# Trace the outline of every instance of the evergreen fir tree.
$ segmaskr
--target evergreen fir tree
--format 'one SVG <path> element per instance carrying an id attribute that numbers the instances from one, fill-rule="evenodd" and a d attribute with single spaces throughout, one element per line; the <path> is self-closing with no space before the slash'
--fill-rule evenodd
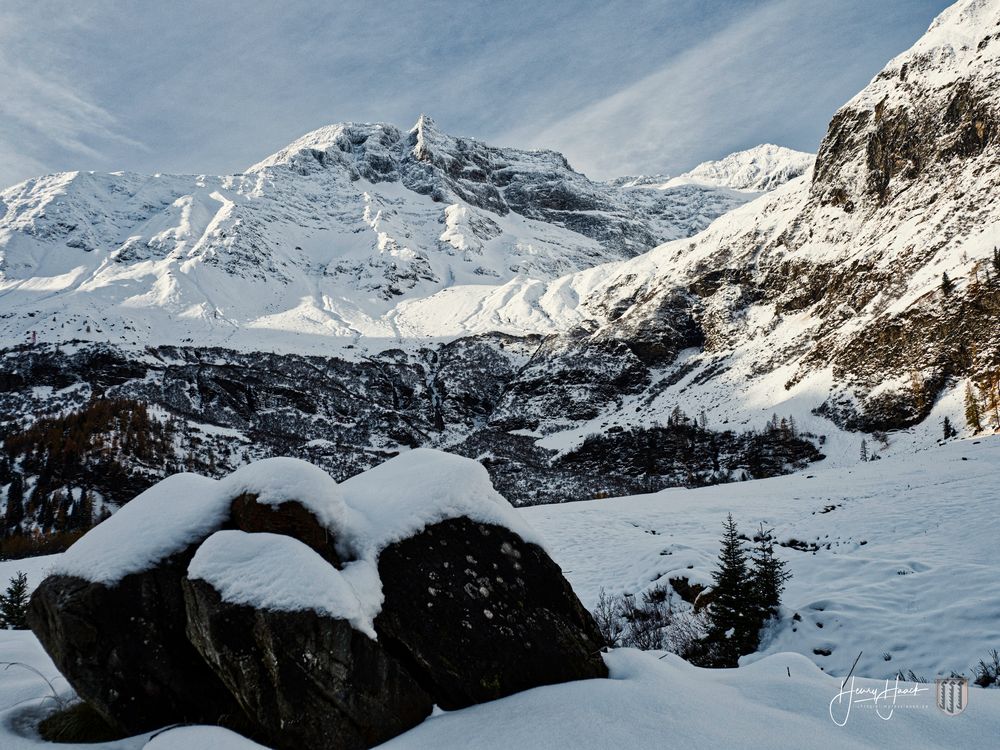
<path id="1" fill-rule="evenodd" d="M 10 581 L 9 585 L 4 594 L 0 595 L 0 627 L 8 629 L 25 630 L 29 628 L 26 620 L 29 597 L 27 575 L 23 572 L 19 571 Z"/>
<path id="2" fill-rule="evenodd" d="M 717 569 L 713 573 L 713 597 L 709 612 L 709 625 L 707 639 L 709 651 L 708 664 L 721 667 L 737 666 L 739 655 L 752 652 L 756 648 L 759 628 L 759 618 L 754 610 L 751 584 L 746 555 L 733 517 L 730 513 L 724 523 L 724 531 Z"/>
<path id="3" fill-rule="evenodd" d="M 966 383 L 964 404 L 965 406 L 965 416 L 968 427 L 976 434 L 982 431 L 982 426 L 981 413 L 978 400 L 970 384 Z"/>
<path id="4" fill-rule="evenodd" d="M 74 516 L 76 528 L 84 531 L 88 530 L 94 526 L 94 508 L 92 494 L 84 488 L 81 492 L 77 513 Z"/>
<path id="5" fill-rule="evenodd" d="M 69 517 L 71 508 L 69 498 L 64 494 L 54 496 L 52 501 L 55 506 L 55 521 L 54 525 L 56 530 L 61 531 L 69 530 Z"/>
<path id="6" fill-rule="evenodd" d="M 954 289 L 954 283 L 945 271 L 942 275 L 940 287 L 942 294 L 946 297 L 950 296 Z"/>
<path id="7" fill-rule="evenodd" d="M 982 407 L 984 416 L 989 416 L 992 411 L 992 422 L 995 429 L 1000 429 L 1000 374 L 995 374 L 987 373 L 979 387 L 982 397 Z"/>
<path id="8" fill-rule="evenodd" d="M 775 556 L 771 536 L 771 530 L 765 530 L 761 524 L 753 556 L 753 567 L 751 571 L 751 585 L 760 625 L 778 613 L 781 595 L 784 590 L 785 584 L 791 577 L 791 573 L 786 570 L 787 563 Z"/>
<path id="9" fill-rule="evenodd" d="M 55 511 L 54 504 L 50 496 L 44 496 L 39 503 L 39 524 L 43 531 L 47 531 L 51 529 L 55 520 Z"/>
<path id="10" fill-rule="evenodd" d="M 869 460 L 869 456 L 867 444 L 866 440 L 862 439 L 860 450 L 860 459 L 862 462 L 866 462 Z"/>
<path id="11" fill-rule="evenodd" d="M 43 485 L 41 476 L 38 480 L 27 494 L 24 504 L 24 516 L 29 520 L 33 518 L 42 498 L 46 495 L 46 489 Z"/>
<path id="12" fill-rule="evenodd" d="M 995 275 L 1000 276 L 1000 248 L 996 247 L 993 249 L 992 264 L 994 271 Z"/>
<path id="13" fill-rule="evenodd" d="M 945 416 L 942 423 L 943 433 L 944 439 L 949 439 L 955 437 L 957 434 L 957 430 L 953 426 L 951 422 L 949 417 Z"/>

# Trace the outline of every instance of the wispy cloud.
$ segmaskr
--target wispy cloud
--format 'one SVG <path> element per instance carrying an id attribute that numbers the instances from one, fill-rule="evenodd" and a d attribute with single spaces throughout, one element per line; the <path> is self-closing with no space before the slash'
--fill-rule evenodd
<path id="1" fill-rule="evenodd" d="M 0 17 L 0 100 L 4 103 L 0 115 L 0 187 L 38 173 L 66 167 L 73 163 L 104 162 L 107 151 L 123 147 L 143 150 L 145 145 L 125 134 L 116 117 L 89 97 L 81 87 L 67 78 L 59 63 L 60 55 L 44 37 L 31 33 L 23 17 L 9 10 Z M 81 17 L 63 16 L 59 23 L 80 29 L 85 28 L 85 19 Z M 31 43 L 30 55 L 24 47 Z"/>
<path id="2" fill-rule="evenodd" d="M 909 45 L 933 14 L 914 15 L 916 1 L 908 7 L 886 0 L 879 9 L 863 0 L 843 0 L 837 3 L 815 0 L 777 0 L 753 9 L 674 57 L 664 50 L 666 61 L 658 70 L 618 92 L 567 115 L 538 131 L 519 127 L 509 138 L 568 153 L 575 167 L 595 176 L 609 176 L 632 172 L 677 172 L 707 158 L 716 158 L 767 140 L 814 151 L 830 116 L 838 106 L 863 85 L 889 57 Z M 895 46 L 870 43 L 875 30 L 897 41 Z"/>

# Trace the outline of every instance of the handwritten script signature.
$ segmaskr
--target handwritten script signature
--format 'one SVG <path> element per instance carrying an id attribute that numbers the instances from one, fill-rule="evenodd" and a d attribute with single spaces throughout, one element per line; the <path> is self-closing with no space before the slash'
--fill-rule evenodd
<path id="1" fill-rule="evenodd" d="M 908 687 L 901 687 L 898 677 L 893 684 L 886 680 L 884 690 L 877 687 L 858 687 L 855 683 L 855 678 L 851 677 L 849 682 L 845 682 L 840 691 L 829 703 L 830 718 L 839 726 L 845 726 L 854 705 L 863 705 L 873 708 L 880 719 L 887 720 L 891 719 L 899 699 L 913 697 L 921 693 L 930 692 L 930 687 L 914 684 Z"/>

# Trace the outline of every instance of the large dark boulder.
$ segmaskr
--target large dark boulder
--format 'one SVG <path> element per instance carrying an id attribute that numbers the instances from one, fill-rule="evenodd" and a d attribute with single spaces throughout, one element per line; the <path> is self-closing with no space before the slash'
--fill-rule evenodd
<path id="1" fill-rule="evenodd" d="M 372 531 L 346 526 L 344 532 L 359 537 L 338 540 L 306 505 L 291 499 L 277 504 L 260 503 L 254 494 L 235 489 L 220 523 L 208 524 L 203 538 L 142 572 L 129 574 L 114 583 L 96 583 L 71 575 L 50 575 L 32 595 L 28 621 L 57 666 L 84 701 L 124 736 L 178 723 L 221 724 L 280 749 L 359 750 L 377 745 L 419 724 L 437 704 L 446 709 L 460 708 L 541 685 L 606 676 L 600 633 L 557 566 L 541 548 L 506 528 L 461 517 L 444 520 L 380 550 L 377 564 L 385 601 L 372 630 L 363 613 L 373 606 L 374 586 L 353 589 L 337 570 L 346 564 L 369 565 L 372 558 L 346 559 L 336 551 L 376 549 Z M 101 556 L 92 536 L 90 554 Z M 377 508 L 369 520 L 381 522 Z"/>
<path id="2" fill-rule="evenodd" d="M 244 723 L 237 703 L 186 638 L 186 616 L 181 581 L 194 550 L 189 550 L 167 559 L 149 571 L 127 575 L 114 585 L 91 582 L 74 576 L 56 575 L 46 578 L 31 597 L 28 613 L 28 623 L 64 677 L 79 695 L 122 734 L 133 734 L 175 723 L 204 723 L 240 726 Z"/>
<path id="3" fill-rule="evenodd" d="M 74 576 L 59 575 L 47 577 L 32 596 L 28 614 L 30 626 L 62 674 L 81 697 L 122 733 L 132 734 L 174 723 L 220 723 L 242 730 L 246 723 L 238 704 L 186 638 L 187 617 L 181 581 L 201 540 L 146 571 L 129 575 L 112 585 L 91 582 Z M 223 526 L 251 532 L 273 532 L 295 537 L 333 563 L 338 562 L 329 533 L 306 507 L 292 499 L 277 505 L 261 504 L 253 494 L 243 494 L 231 501 L 230 520 Z"/>
<path id="4" fill-rule="evenodd" d="M 583 607 L 559 568 L 543 550 L 508 529 L 456 517 L 427 527 L 422 533 L 386 547 L 379 556 L 379 573 L 383 584 L 384 604 L 374 623 L 381 643 L 401 659 L 442 708 L 451 710 L 494 699 L 536 686 L 608 676 L 600 651 L 605 644 L 589 612 Z"/>
<path id="5" fill-rule="evenodd" d="M 310 611 L 272 611 L 224 602 L 210 583 L 196 579 L 183 582 L 188 613 L 188 637 L 244 708 L 262 728 L 265 739 L 275 747 L 290 750 L 359 750 L 377 745 L 419 724 L 432 710 L 432 700 L 395 658 L 387 653 L 377 641 L 354 629 L 348 622 Z"/>

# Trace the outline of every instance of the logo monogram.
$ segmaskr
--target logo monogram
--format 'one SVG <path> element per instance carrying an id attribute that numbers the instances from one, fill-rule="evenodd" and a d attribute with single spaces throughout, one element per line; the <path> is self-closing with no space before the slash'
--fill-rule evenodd
<path id="1" fill-rule="evenodd" d="M 964 712 L 968 704 L 969 692 L 969 682 L 966 678 L 952 677 L 936 679 L 936 704 L 947 716 L 956 716 Z"/>

